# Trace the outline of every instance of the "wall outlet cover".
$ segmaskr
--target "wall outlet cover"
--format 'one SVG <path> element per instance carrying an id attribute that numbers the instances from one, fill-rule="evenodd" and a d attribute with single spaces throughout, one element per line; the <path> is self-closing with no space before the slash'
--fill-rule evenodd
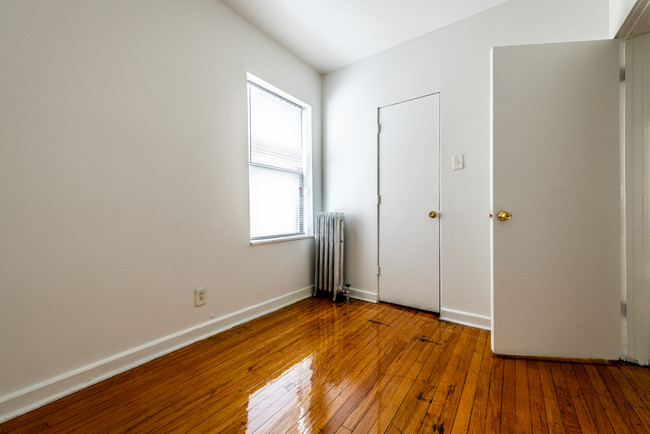
<path id="1" fill-rule="evenodd" d="M 203 287 L 195 289 L 195 307 L 202 306 L 200 305 L 205 305 L 207 301 L 207 288 Z"/>

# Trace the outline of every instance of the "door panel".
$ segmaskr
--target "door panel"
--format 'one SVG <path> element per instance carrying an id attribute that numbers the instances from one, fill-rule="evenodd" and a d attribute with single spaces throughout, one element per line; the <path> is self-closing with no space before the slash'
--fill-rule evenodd
<path id="1" fill-rule="evenodd" d="M 493 53 L 493 95 L 492 192 L 492 255 L 493 351 L 499 354 L 584 358 L 617 359 L 620 355 L 620 193 L 618 44 L 615 40 L 574 43 L 494 48 Z M 512 212 L 511 220 L 501 221 L 496 218 L 499 210 Z"/>
<path id="2" fill-rule="evenodd" d="M 427 214 L 431 211 L 439 212 L 439 94 L 435 94 L 380 108 L 379 115 L 381 130 L 379 137 L 379 191 L 381 198 L 379 209 L 379 297 L 384 301 L 435 312 L 439 312 L 439 216 L 432 218 Z"/>

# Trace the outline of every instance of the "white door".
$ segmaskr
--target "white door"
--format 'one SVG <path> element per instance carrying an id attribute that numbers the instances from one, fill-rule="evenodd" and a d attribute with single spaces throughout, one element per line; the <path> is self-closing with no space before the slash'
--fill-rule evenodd
<path id="1" fill-rule="evenodd" d="M 494 214 L 492 225 L 492 293 L 493 313 L 492 334 L 493 352 L 500 354 L 579 358 L 617 359 L 621 356 L 620 333 L 620 203 L 619 78 L 618 41 L 593 41 L 574 43 L 493 48 L 493 80 L 492 207 Z M 511 220 L 501 221 L 497 216 L 498 211 L 511 212 Z"/>
<path id="2" fill-rule="evenodd" d="M 439 313 L 439 228 L 440 216 L 432 213 L 439 214 L 439 94 L 434 94 L 379 108 L 380 133 L 379 138 L 379 188 L 380 202 L 378 215 L 379 223 L 379 298 L 383 301 Z"/>

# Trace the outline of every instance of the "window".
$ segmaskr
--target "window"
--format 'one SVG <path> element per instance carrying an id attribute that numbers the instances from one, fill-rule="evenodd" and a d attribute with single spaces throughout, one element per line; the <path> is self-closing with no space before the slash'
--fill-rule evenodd
<path id="1" fill-rule="evenodd" d="M 255 77 L 248 75 L 249 168 L 250 238 L 252 242 L 258 241 L 296 237 L 308 235 L 311 231 L 311 126 L 310 107 Z"/>

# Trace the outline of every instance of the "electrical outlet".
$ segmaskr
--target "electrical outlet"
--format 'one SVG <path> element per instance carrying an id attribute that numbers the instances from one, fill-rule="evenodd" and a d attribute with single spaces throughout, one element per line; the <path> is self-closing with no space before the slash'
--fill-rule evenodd
<path id="1" fill-rule="evenodd" d="M 195 307 L 202 306 L 200 305 L 205 305 L 207 301 L 207 288 L 203 287 L 195 289 Z"/>

